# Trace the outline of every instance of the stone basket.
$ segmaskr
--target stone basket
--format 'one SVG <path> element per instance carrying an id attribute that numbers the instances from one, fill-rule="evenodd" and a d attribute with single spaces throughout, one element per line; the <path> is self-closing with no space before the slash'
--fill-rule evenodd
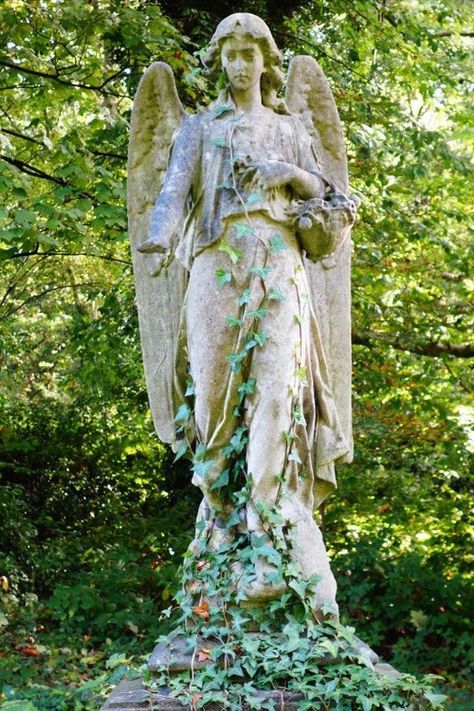
<path id="1" fill-rule="evenodd" d="M 339 249 L 349 234 L 350 228 L 355 221 L 357 204 L 356 199 L 336 194 L 327 200 L 316 198 L 299 203 L 295 207 L 294 223 L 299 241 L 307 256 L 312 261 L 318 261 L 331 255 Z"/>

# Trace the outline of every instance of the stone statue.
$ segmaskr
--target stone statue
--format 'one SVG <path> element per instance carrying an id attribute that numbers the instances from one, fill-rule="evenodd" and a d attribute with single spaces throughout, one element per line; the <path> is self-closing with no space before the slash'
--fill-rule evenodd
<path id="1" fill-rule="evenodd" d="M 263 604 L 281 595 L 288 583 L 268 549 L 284 549 L 296 575 L 312 581 L 311 606 L 316 618 L 337 614 L 336 585 L 313 511 L 336 486 L 335 465 L 351 460 L 350 230 L 355 218 L 356 200 L 348 195 L 347 163 L 342 130 L 330 88 L 316 60 L 307 56 L 294 57 L 288 71 L 285 102 L 277 96 L 286 81 L 280 68 L 282 57 L 266 24 L 254 14 L 236 13 L 219 23 L 202 62 L 220 88 L 216 101 L 194 115 L 184 113 L 169 66 L 158 61 L 149 68 L 139 85 L 133 110 L 129 160 L 129 215 L 142 349 L 149 399 L 158 438 L 192 460 L 193 482 L 203 493 L 193 550 L 201 544 L 216 549 L 238 535 L 265 542 L 266 556 L 256 557 L 252 571 L 233 568 L 238 599 L 248 605 Z"/>

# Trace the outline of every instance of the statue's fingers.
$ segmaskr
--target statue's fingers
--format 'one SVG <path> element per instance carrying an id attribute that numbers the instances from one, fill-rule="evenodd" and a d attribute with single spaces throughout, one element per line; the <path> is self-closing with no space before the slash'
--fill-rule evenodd
<path id="1" fill-rule="evenodd" d="M 162 271 L 168 264 L 168 256 L 164 254 L 154 254 L 153 261 L 149 273 L 150 277 L 155 277 L 159 276 Z"/>
<path id="2" fill-rule="evenodd" d="M 151 239 L 149 239 L 136 247 L 137 251 L 141 253 L 155 253 L 153 252 L 162 253 L 165 251 L 164 247 L 157 242 Z"/>

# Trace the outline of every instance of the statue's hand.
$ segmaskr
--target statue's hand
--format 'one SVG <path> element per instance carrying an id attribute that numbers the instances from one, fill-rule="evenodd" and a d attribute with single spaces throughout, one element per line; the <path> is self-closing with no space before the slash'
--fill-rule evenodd
<path id="1" fill-rule="evenodd" d="M 294 179 L 295 175 L 294 167 L 287 163 L 275 160 L 265 160 L 261 161 L 256 161 L 250 164 L 242 174 L 241 181 L 243 185 L 250 184 L 256 188 L 265 189 L 278 188 L 288 184 Z"/>
<path id="2" fill-rule="evenodd" d="M 153 253 L 157 252 L 162 254 L 166 254 L 169 250 L 169 247 L 162 244 L 157 240 L 153 238 L 150 238 L 136 247 L 137 251 L 144 253 Z"/>
<path id="3" fill-rule="evenodd" d="M 158 277 L 163 269 L 169 265 L 171 257 L 170 253 L 153 253 L 150 261 L 152 262 L 148 265 L 149 267 L 149 276 L 154 277 Z"/>

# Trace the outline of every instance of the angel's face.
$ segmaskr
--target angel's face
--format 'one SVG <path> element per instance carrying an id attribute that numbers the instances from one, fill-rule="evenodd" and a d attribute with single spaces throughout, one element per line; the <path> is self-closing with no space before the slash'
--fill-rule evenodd
<path id="1" fill-rule="evenodd" d="M 232 88 L 239 91 L 245 91 L 250 89 L 257 85 L 259 86 L 261 77 L 264 72 L 264 59 L 263 54 L 258 43 L 247 36 L 239 34 L 235 35 L 225 40 L 222 47 L 221 56 L 222 66 L 227 76 L 229 82 Z"/>

